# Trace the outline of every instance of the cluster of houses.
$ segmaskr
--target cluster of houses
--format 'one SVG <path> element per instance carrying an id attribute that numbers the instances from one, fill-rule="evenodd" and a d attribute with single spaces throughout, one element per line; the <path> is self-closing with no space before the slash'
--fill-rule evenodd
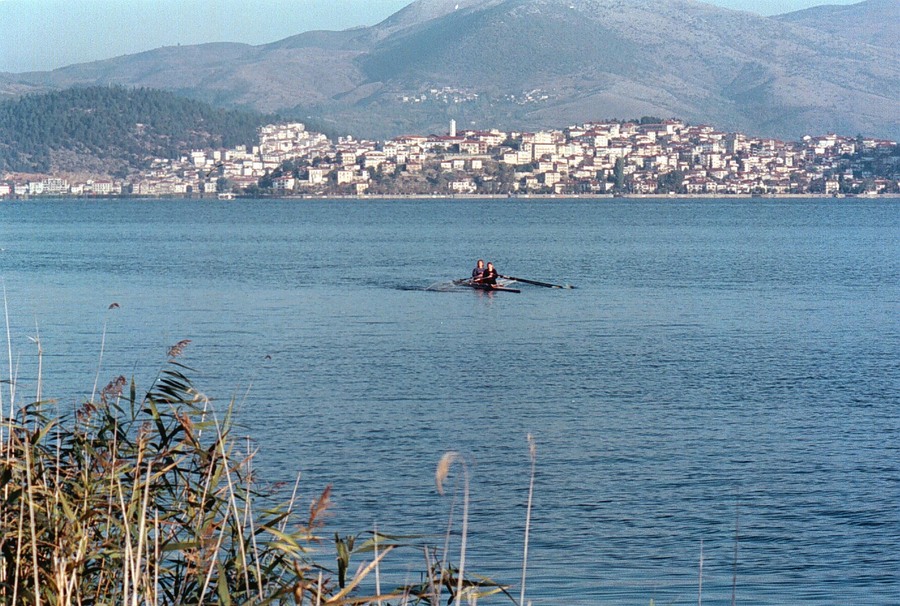
<path id="1" fill-rule="evenodd" d="M 479 93 L 470 90 L 451 87 L 431 88 L 427 91 L 411 95 L 402 95 L 398 98 L 400 102 L 410 104 L 423 104 L 428 103 L 449 105 L 473 102 L 479 99 Z M 550 100 L 550 94 L 542 89 L 533 89 L 516 94 L 504 94 L 500 99 L 504 101 L 522 105 Z"/>
<path id="2" fill-rule="evenodd" d="M 623 194 L 644 195 L 681 193 L 695 195 L 880 194 L 900 192 L 900 153 L 896 142 L 860 137 L 808 136 L 797 142 L 758 138 L 670 120 L 659 123 L 594 122 L 564 129 L 535 132 L 460 130 L 452 121 L 448 134 L 399 136 L 387 141 L 370 141 L 344 137 L 335 142 L 296 123 L 269 125 L 260 129 L 258 146 L 216 150 L 195 150 L 177 159 L 156 159 L 149 170 L 126 180 L 99 179 L 72 183 L 56 176 L 38 180 L 0 182 L 0 196 L 87 195 L 99 196 L 234 195 L 244 194 L 311 195 L 425 194 L 429 195 L 530 194 L 579 195 Z"/>

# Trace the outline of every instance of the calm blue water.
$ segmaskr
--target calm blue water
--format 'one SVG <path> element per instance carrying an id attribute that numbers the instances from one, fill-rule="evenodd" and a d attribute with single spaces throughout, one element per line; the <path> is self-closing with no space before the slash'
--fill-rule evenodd
<path id="1" fill-rule="evenodd" d="M 292 483 L 299 471 L 304 504 L 332 482 L 336 507 L 330 527 L 347 532 L 377 527 L 387 533 L 442 533 L 452 499 L 434 491 L 434 468 L 443 451 L 454 448 L 469 457 L 472 482 L 469 567 L 518 587 L 529 467 L 526 433 L 534 433 L 538 454 L 528 591 L 535 604 L 696 604 L 702 541 L 704 603 L 730 604 L 737 535 L 736 602 L 747 604 L 897 604 L 900 592 L 900 200 L 625 201 L 428 201 L 239 201 L 5 202 L 0 205 L 0 276 L 5 284 L 20 400 L 33 396 L 37 349 L 28 337 L 41 334 L 46 392 L 67 407 L 89 396 L 100 363 L 100 385 L 123 373 L 147 388 L 175 341 L 192 339 L 183 361 L 196 369 L 196 385 L 223 403 L 236 398 L 243 432 L 254 438 L 265 479 Z M 431 291 L 427 287 L 467 275 L 475 258 L 493 259 L 502 273 L 578 285 L 574 291 L 522 286 L 523 294 Z M 422 564 L 399 558 L 392 579 L 417 581 Z"/>

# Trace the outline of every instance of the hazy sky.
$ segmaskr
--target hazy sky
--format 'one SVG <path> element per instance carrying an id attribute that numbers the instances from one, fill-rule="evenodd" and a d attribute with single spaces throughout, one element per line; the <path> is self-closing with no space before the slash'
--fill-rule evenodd
<path id="1" fill-rule="evenodd" d="M 409 4 L 411 0 L 0 0 L 0 71 L 17 72 L 52 69 L 74 63 L 89 61 L 148 50 L 162 46 L 217 41 L 244 42 L 254 44 L 270 42 L 313 29 L 337 30 L 376 23 Z M 852 4 L 860 0 L 706 0 L 712 4 L 769 15 L 783 13 L 821 4 Z"/>

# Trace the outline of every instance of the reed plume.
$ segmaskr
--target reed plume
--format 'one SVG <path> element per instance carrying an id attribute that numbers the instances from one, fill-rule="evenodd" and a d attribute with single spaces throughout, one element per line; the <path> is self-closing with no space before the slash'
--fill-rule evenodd
<path id="1" fill-rule="evenodd" d="M 366 542 L 343 539 L 346 559 L 338 583 L 330 569 L 313 559 L 332 499 L 330 484 L 311 503 L 307 515 L 295 509 L 299 477 L 289 500 L 283 503 L 257 480 L 252 467 L 255 451 L 241 448 L 233 435 L 232 406 L 221 419 L 207 397 L 184 374 L 188 369 L 176 360 L 190 341 L 184 339 L 169 349 L 169 360 L 145 394 L 139 397 L 136 381 L 116 374 L 98 394 L 96 377 L 91 397 L 70 411 L 60 411 L 53 401 L 39 400 L 22 405 L 11 388 L 8 415 L 2 414 L 7 402 L 0 403 L 0 604 L 67 606 L 99 606 L 103 604 L 178 606 L 226 605 L 242 603 L 348 605 L 435 603 L 435 588 L 454 578 L 457 605 L 466 596 L 471 602 L 506 589 L 488 579 L 471 580 L 464 577 L 468 515 L 468 468 L 465 460 L 452 452 L 442 460 L 435 478 L 440 492 L 454 460 L 462 463 L 465 479 L 463 527 L 458 571 L 441 565 L 440 581 L 418 584 L 409 584 L 381 593 L 380 569 L 398 548 L 432 549 L 419 542 L 388 537 L 375 530 Z M 351 555 L 375 554 L 350 577 L 345 579 Z M 360 595 L 375 573 L 375 595 Z M 11 365 L 10 384 L 16 383 Z"/>

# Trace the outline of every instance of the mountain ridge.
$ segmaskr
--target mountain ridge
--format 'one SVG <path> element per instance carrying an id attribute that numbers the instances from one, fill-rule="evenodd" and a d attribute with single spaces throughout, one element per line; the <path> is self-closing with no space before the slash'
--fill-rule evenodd
<path id="1" fill-rule="evenodd" d="M 773 17 L 782 21 L 805 26 L 837 36 L 872 45 L 888 47 L 897 45 L 900 41 L 897 29 L 900 22 L 900 0 L 871 0 L 859 4 L 849 5 L 821 5 Z"/>
<path id="2" fill-rule="evenodd" d="M 113 84 L 162 88 L 222 106 L 250 108 L 314 119 L 358 135 L 383 138 L 404 132 L 442 132 L 452 117 L 462 126 L 535 129 L 578 121 L 652 114 L 714 124 L 720 128 L 782 138 L 796 138 L 809 133 L 837 131 L 900 138 L 900 53 L 873 34 L 871 44 L 852 32 L 842 37 L 828 31 L 829 15 L 839 8 L 856 29 L 867 19 L 883 19 L 885 13 L 900 5 L 900 0 L 869 0 L 856 5 L 790 13 L 773 18 L 715 7 L 691 0 L 486 0 L 417 0 L 375 26 L 335 32 L 307 32 L 265 45 L 222 44 L 173 47 L 40 73 L 0 75 L 0 91 L 8 95 L 86 84 Z"/>

